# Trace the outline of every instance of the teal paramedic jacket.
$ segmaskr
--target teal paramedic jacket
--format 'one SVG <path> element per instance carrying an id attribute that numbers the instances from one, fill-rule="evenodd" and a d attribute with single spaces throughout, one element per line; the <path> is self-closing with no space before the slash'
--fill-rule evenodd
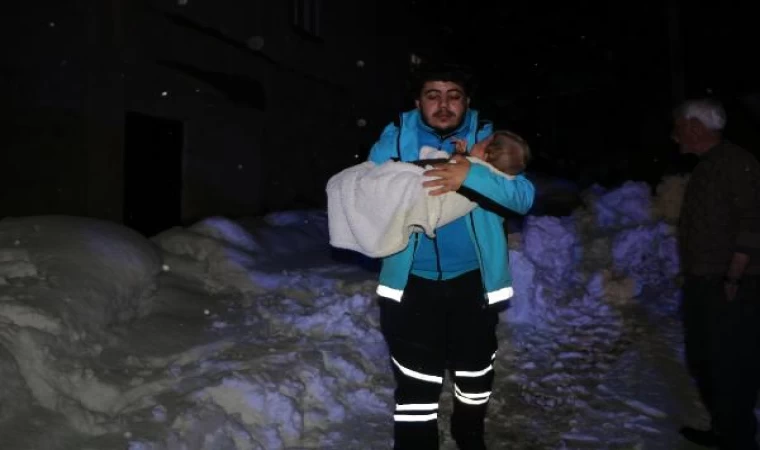
<path id="1" fill-rule="evenodd" d="M 466 216 L 469 234 L 477 251 L 485 294 L 484 304 L 493 305 L 509 300 L 513 296 L 512 279 L 510 272 L 507 240 L 503 225 L 504 218 L 493 209 L 478 206 Z M 525 215 L 533 204 L 535 192 L 534 185 L 521 174 L 511 180 L 483 165 L 473 163 L 461 189 L 476 194 L 479 205 L 489 203 Z M 419 158 L 418 130 L 422 123 L 419 110 L 415 109 L 401 114 L 398 124 L 392 123 L 385 127 L 379 139 L 370 150 L 369 161 L 380 164 L 392 159 L 404 161 L 413 161 Z M 414 234 L 405 250 L 383 258 L 377 291 L 379 296 L 400 302 L 412 268 L 418 234 Z M 471 145 L 488 137 L 494 130 L 489 122 L 479 127 L 478 112 L 471 109 L 464 118 L 470 122 L 467 128 L 467 142 Z"/>

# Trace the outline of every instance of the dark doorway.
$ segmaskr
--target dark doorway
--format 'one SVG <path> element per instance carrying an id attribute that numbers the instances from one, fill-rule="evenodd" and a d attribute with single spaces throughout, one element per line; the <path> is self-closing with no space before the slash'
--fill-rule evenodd
<path id="1" fill-rule="evenodd" d="M 184 126 L 182 121 L 155 117 L 129 111 L 126 115 L 125 131 L 124 192 L 124 221 L 126 225 L 149 237 L 181 223 L 182 203 L 182 158 L 184 142 Z"/>

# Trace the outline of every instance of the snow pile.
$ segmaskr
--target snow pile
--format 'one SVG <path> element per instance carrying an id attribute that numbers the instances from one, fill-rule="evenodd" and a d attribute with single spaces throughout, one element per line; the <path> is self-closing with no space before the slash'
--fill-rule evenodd
<path id="1" fill-rule="evenodd" d="M 10 383 L 3 383 L 2 397 L 30 396 L 45 408 L 65 413 L 76 427 L 86 431 L 95 428 L 96 414 L 105 412 L 121 401 L 119 389 L 99 382 L 84 361 L 98 356 L 107 337 L 106 326 L 145 316 L 151 309 L 150 299 L 156 288 L 155 275 L 161 271 L 161 258 L 156 248 L 138 234 L 121 226 L 98 220 L 59 216 L 11 218 L 0 221 L 0 362 L 3 378 L 8 377 Z"/>
<path id="2" fill-rule="evenodd" d="M 169 270 L 186 278 L 197 282 L 212 294 L 232 291 L 255 294 L 286 285 L 290 282 L 287 276 L 276 278 L 265 272 L 274 260 L 308 252 L 327 251 L 329 247 L 326 213 L 315 211 L 294 211 L 269 214 L 262 219 L 253 219 L 234 221 L 221 217 L 214 217 L 203 220 L 185 229 L 176 227 L 159 234 L 152 239 L 167 253 L 164 257 Z"/>
<path id="3" fill-rule="evenodd" d="M 611 230 L 625 228 L 649 222 L 653 219 L 652 208 L 651 189 L 646 183 L 628 181 L 617 189 L 609 191 L 596 187 L 590 191 L 590 198 L 587 204 L 591 205 L 590 211 L 591 215 L 585 214 L 583 218 L 594 218 L 598 229 L 603 230 Z"/>
<path id="4" fill-rule="evenodd" d="M 685 189 L 689 179 L 689 175 L 685 176 L 666 176 L 657 187 L 656 192 L 657 195 L 654 202 L 654 208 L 656 216 L 664 220 L 668 223 L 674 224 L 678 219 Z"/>
<path id="5" fill-rule="evenodd" d="M 17 309 L 15 314 L 6 314 L 7 319 L 19 326 L 35 326 L 51 333 L 61 326 L 79 332 L 100 330 L 109 323 L 131 319 L 144 315 L 151 309 L 147 300 L 155 288 L 154 276 L 161 270 L 161 258 L 156 248 L 138 234 L 122 226 L 91 219 L 60 216 L 4 219 L 0 224 L 0 283 L 8 295 L 24 306 L 23 311 Z M 51 319 L 43 326 L 34 319 L 41 313 Z M 2 302 L 4 311 L 15 308 L 11 302 Z"/>
<path id="6" fill-rule="evenodd" d="M 330 253 L 324 212 L 297 211 L 238 221 L 215 217 L 159 234 L 152 243 L 121 227 L 85 219 L 41 218 L 11 219 L 0 222 L 0 374 L 7 388 L 0 390 L 0 405 L 31 403 L 64 416 L 70 427 L 87 435 L 68 448 L 151 450 L 250 450 L 288 448 L 389 448 L 393 382 L 387 352 L 381 336 L 374 292 L 375 274 L 348 276 L 346 266 L 308 263 L 313 255 Z M 516 296 L 502 318 L 512 326 L 499 328 L 501 347 L 495 362 L 498 376 L 491 427 L 523 436 L 536 429 L 535 448 L 560 448 L 545 431 L 551 420 L 562 422 L 565 442 L 589 441 L 572 417 L 606 394 L 601 383 L 637 332 L 626 314 L 648 290 L 664 289 L 678 269 L 673 225 L 684 184 L 679 178 L 666 179 L 653 197 L 648 186 L 632 182 L 610 192 L 597 187 L 584 194 L 587 205 L 567 217 L 528 217 L 521 235 L 512 235 L 510 253 Z M 631 423 L 633 434 L 652 424 L 638 416 L 654 412 L 626 398 L 629 413 L 618 416 Z M 190 312 L 179 317 L 163 312 L 142 317 L 158 299 Z M 445 391 L 442 417 L 450 412 L 450 392 Z M 0 406 L 0 421 L 19 411 Z M 113 327 L 129 318 L 141 318 L 128 326 Z M 302 268 L 281 268 L 284 260 Z M 108 445 L 92 437 L 112 439 Z"/>
<path id="7" fill-rule="evenodd" d="M 357 427 L 370 431 L 362 422 L 365 417 L 384 417 L 391 406 L 387 400 L 391 397 L 389 376 L 384 363 L 387 357 L 378 327 L 376 314 L 368 283 L 361 288 L 362 292 L 351 294 L 335 284 L 331 290 L 308 301 L 273 296 L 258 299 L 247 307 L 240 322 L 240 313 L 226 315 L 220 334 L 227 335 L 238 327 L 245 331 L 234 353 L 228 352 L 226 361 L 206 361 L 209 366 L 227 366 L 227 371 L 189 395 L 182 410 L 168 412 L 174 417 L 164 438 L 145 438 L 130 447 L 163 449 L 184 448 L 211 450 L 220 448 L 241 449 L 314 448 L 361 448 L 364 436 L 352 444 L 346 440 Z"/>
<path id="8" fill-rule="evenodd" d="M 494 418 L 503 422 L 498 425 L 519 433 L 527 429 L 543 430 L 553 428 L 560 422 L 567 425 L 556 437 L 531 443 L 536 448 L 569 448 L 610 445 L 638 449 L 650 435 L 665 448 L 673 448 L 673 440 L 664 441 L 659 433 L 674 425 L 665 421 L 667 413 L 627 396 L 638 382 L 627 380 L 614 383 L 615 391 L 607 387 L 612 373 L 620 379 L 626 372 L 625 364 L 642 364 L 642 355 L 632 351 L 632 342 L 653 340 L 661 333 L 656 330 L 643 331 L 637 318 L 651 309 L 668 330 L 669 339 L 680 342 L 673 334 L 678 295 L 673 279 L 679 271 L 674 227 L 685 184 L 681 178 L 668 178 L 659 186 L 654 197 L 647 184 L 629 182 L 617 189 L 607 190 L 595 186 L 583 194 L 585 205 L 566 218 L 529 217 L 519 238 L 522 242 L 511 246 L 510 255 L 516 294 L 510 309 L 503 313 L 503 320 L 511 324 L 503 333 L 500 341 L 509 345 L 496 358 L 497 373 L 505 373 L 512 384 L 505 392 L 514 392 L 527 412 L 515 417 Z M 658 380 L 645 382 L 657 387 L 661 398 L 671 389 Z M 495 411 L 507 410 L 495 399 Z M 678 358 L 680 352 L 674 352 L 667 358 Z M 603 404 L 614 412 L 600 411 Z M 683 371 L 683 363 L 674 366 Z"/>
<path id="9" fill-rule="evenodd" d="M 264 253 L 275 256 L 289 255 L 306 252 L 323 251 L 329 247 L 328 241 L 329 236 L 326 211 L 320 210 L 299 210 L 295 211 L 288 211 L 274 212 L 259 218 L 251 218 L 241 219 L 239 222 L 250 235 Z"/>
<path id="10" fill-rule="evenodd" d="M 528 217 L 520 237 L 522 245 L 509 251 L 516 295 L 504 317 L 508 322 L 530 324 L 535 326 L 551 324 L 559 320 L 568 307 L 579 312 L 586 308 L 593 310 L 603 305 L 624 305 L 632 302 L 644 289 L 672 279 L 678 274 L 676 229 L 671 223 L 676 219 L 685 184 L 682 178 L 673 177 L 665 180 L 657 189 L 657 197 L 653 198 L 647 183 L 628 182 L 617 189 L 608 191 L 598 186 L 592 188 L 583 195 L 587 205 L 568 217 Z"/>
<path id="11" fill-rule="evenodd" d="M 501 374 L 507 374 L 516 385 L 523 402 L 561 414 L 585 408 L 604 386 L 594 388 L 629 344 L 631 335 L 623 311 L 636 302 L 643 289 L 669 281 L 662 276 L 677 272 L 677 261 L 673 260 L 674 231 L 651 206 L 656 202 L 646 185 L 630 183 L 617 190 L 592 192 L 593 203 L 569 217 L 529 217 L 519 241 L 510 251 L 516 291 L 513 307 L 504 313 L 508 323 L 531 326 L 529 334 L 513 333 L 513 345 L 498 354 L 496 363 Z M 330 448 L 386 447 L 389 413 L 392 409 L 392 383 L 372 301 L 372 280 L 360 286 L 325 283 L 310 296 L 300 297 L 279 287 L 247 304 L 245 325 L 260 332 L 248 332 L 249 339 L 269 348 L 272 354 L 256 362 L 257 371 L 240 370 L 191 396 L 196 405 L 185 410 L 172 425 L 169 438 L 149 441 L 158 449 L 171 448 L 171 443 L 209 450 L 222 439 L 230 443 L 245 430 L 244 444 L 229 448 L 281 448 L 291 446 Z M 349 426 L 358 414 L 387 424 L 387 429 L 365 434 L 357 441 Z M 317 363 L 305 347 L 319 348 L 327 345 L 340 357 L 339 371 Z M 630 407 L 638 424 L 631 429 L 636 432 L 649 425 L 638 409 Z M 579 442 L 591 437 L 570 431 L 562 436 L 567 442 Z M 217 321 L 215 326 L 230 332 L 235 326 L 234 321 Z M 292 282 L 305 279 L 303 274 L 290 273 Z M 520 374 L 506 368 L 518 363 Z M 207 438 L 200 444 L 202 434 Z"/>
<path id="12" fill-rule="evenodd" d="M 543 217 L 527 217 L 522 233 L 522 250 L 510 250 L 510 261 L 515 295 L 511 301 L 511 306 L 505 313 L 507 322 L 539 324 L 546 323 L 552 319 L 559 310 L 555 308 L 556 303 L 567 296 L 567 287 L 577 276 L 577 266 L 580 244 L 572 218 Z"/>
<path id="13" fill-rule="evenodd" d="M 586 411 L 596 396 L 605 395 L 596 389 L 611 368 L 610 364 L 621 356 L 637 332 L 629 311 L 642 305 L 644 293 L 662 303 L 657 308 L 672 311 L 677 307 L 677 296 L 668 294 L 673 288 L 672 280 L 679 272 L 674 222 L 684 185 L 678 178 L 664 180 L 657 190 L 657 196 L 653 198 L 649 186 L 644 183 L 629 182 L 617 189 L 609 191 L 596 186 L 583 194 L 587 204 L 568 217 L 531 217 L 526 220 L 521 244 L 510 249 L 510 256 L 516 294 L 510 309 L 503 313 L 503 319 L 514 326 L 509 338 L 513 346 L 503 358 L 526 372 L 512 377 L 522 401 L 540 409 L 550 409 L 554 415 L 572 417 L 580 411 Z M 562 438 L 567 445 L 606 441 L 597 437 L 574 433 L 571 428 Z M 624 436 L 625 443 L 636 443 L 632 436 Z M 630 429 L 638 430 L 646 424 L 637 424 Z"/>

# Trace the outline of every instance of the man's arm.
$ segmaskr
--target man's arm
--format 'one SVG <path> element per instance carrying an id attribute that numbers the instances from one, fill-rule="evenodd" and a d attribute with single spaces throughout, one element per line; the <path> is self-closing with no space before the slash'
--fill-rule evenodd
<path id="1" fill-rule="evenodd" d="M 510 179 L 503 174 L 481 164 L 471 164 L 468 172 L 461 187 L 474 192 L 503 207 L 523 215 L 529 211 L 533 204 L 535 196 L 535 189 L 532 183 L 522 175 L 518 175 Z"/>
<path id="2" fill-rule="evenodd" d="M 380 136 L 371 149 L 367 160 L 373 162 L 376 164 L 381 164 L 396 156 L 397 139 L 399 130 L 395 124 L 391 123 L 385 127 Z"/>
<path id="3" fill-rule="evenodd" d="M 526 214 L 532 206 L 535 195 L 535 189 L 532 183 L 521 174 L 510 179 L 501 172 L 481 164 L 474 164 L 461 155 L 454 155 L 451 159 L 452 163 L 440 165 L 426 171 L 424 175 L 432 179 L 423 182 L 423 187 L 430 188 L 429 195 L 442 195 L 448 192 L 465 191 L 467 197 L 483 205 L 488 204 L 491 209 L 504 208 L 520 214 Z"/>
<path id="4" fill-rule="evenodd" d="M 470 169 L 461 187 L 472 200 L 480 202 L 482 206 L 493 205 L 494 209 L 504 208 L 522 215 L 526 214 L 532 206 L 535 198 L 535 186 L 521 174 L 516 177 L 505 178 L 501 173 L 492 171 L 485 166 L 472 163 Z M 494 129 L 492 122 L 488 122 L 477 132 L 477 142 L 470 150 L 472 155 L 484 160 L 484 150 L 493 135 Z"/>

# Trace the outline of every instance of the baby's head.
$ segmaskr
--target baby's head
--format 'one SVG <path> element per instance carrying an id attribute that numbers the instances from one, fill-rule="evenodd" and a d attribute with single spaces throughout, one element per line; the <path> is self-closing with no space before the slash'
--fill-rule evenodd
<path id="1" fill-rule="evenodd" d="M 516 134 L 505 130 L 494 131 L 493 138 L 485 150 L 484 160 L 500 171 L 510 175 L 517 175 L 525 170 L 531 158 L 531 152 L 527 143 L 523 138 Z"/>

